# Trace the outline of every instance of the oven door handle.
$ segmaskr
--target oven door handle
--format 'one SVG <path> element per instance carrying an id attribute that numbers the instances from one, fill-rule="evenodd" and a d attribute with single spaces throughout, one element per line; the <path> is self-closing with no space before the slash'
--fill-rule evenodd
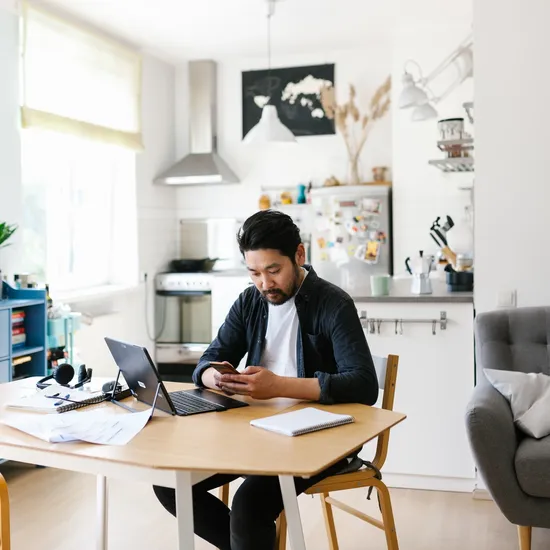
<path id="1" fill-rule="evenodd" d="M 156 294 L 160 296 L 204 296 L 211 295 L 211 290 L 184 290 L 180 291 L 164 290 L 156 290 Z"/>

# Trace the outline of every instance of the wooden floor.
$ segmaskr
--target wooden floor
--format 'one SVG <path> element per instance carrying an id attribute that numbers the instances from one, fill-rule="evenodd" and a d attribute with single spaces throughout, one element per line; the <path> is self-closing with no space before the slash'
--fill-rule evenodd
<path id="1" fill-rule="evenodd" d="M 12 510 L 12 550 L 95 550 L 94 534 L 95 524 L 95 477 L 51 469 L 41 469 L 8 462 L 0 468 L 8 481 Z M 391 490 L 401 550 L 518 550 L 516 529 L 502 517 L 493 502 L 475 500 L 468 494 L 405 490 Z M 110 481 L 110 550 L 170 550 L 176 546 L 176 522 L 157 502 L 150 487 L 145 483 L 115 481 Z M 382 550 L 386 548 L 382 532 L 335 509 L 335 517 L 341 550 Z M 308 550 L 326 550 L 327 544 L 318 497 L 300 496 L 300 506 Z M 366 501 L 366 491 L 360 489 L 339 494 L 340 499 L 375 515 L 377 509 L 376 498 Z M 550 549 L 550 531 L 536 529 L 533 534 L 533 550 Z M 212 546 L 197 538 L 196 550 L 212 550 Z"/>

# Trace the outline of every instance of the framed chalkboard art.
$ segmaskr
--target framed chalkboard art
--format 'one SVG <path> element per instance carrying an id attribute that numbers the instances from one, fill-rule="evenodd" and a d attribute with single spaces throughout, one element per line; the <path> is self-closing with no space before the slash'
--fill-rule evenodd
<path id="1" fill-rule="evenodd" d="M 290 129 L 295 136 L 310 136 L 335 134 L 334 120 L 328 119 L 321 103 L 321 88 L 334 86 L 335 64 L 329 64 L 318 65 L 282 68 L 265 70 L 242 71 L 242 138 L 259 122 L 263 108 L 268 102 L 276 107 L 281 122 Z"/>

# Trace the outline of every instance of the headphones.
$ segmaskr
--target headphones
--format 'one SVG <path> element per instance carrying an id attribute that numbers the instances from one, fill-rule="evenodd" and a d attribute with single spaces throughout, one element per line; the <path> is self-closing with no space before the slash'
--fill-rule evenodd
<path id="1" fill-rule="evenodd" d="M 78 383 L 71 387 L 67 385 L 73 379 L 75 372 L 73 366 L 67 363 L 63 363 L 53 368 L 52 374 L 41 379 L 35 384 L 38 389 L 46 389 L 51 384 L 46 384 L 47 381 L 52 379 L 58 384 L 62 386 L 67 386 L 71 389 L 76 389 L 91 381 L 92 377 L 92 369 L 88 368 L 84 365 L 80 365 L 78 373 Z"/>

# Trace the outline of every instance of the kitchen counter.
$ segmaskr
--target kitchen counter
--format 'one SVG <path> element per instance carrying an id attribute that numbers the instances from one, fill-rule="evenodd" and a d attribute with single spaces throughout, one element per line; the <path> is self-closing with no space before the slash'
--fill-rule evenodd
<path id="1" fill-rule="evenodd" d="M 357 284 L 341 285 L 344 290 L 352 297 L 355 302 L 365 302 L 388 303 L 402 302 L 425 303 L 443 303 L 447 302 L 458 303 L 473 303 L 474 296 L 473 292 L 449 292 L 444 281 L 436 279 L 432 279 L 432 294 L 424 295 L 415 295 L 410 292 L 411 282 L 411 278 L 393 278 L 390 284 L 390 294 L 386 296 L 371 296 L 370 282 L 367 280 Z"/>
<path id="2" fill-rule="evenodd" d="M 410 292 L 411 282 L 411 277 L 394 277 L 391 282 L 389 296 L 371 296 L 370 282 L 367 276 L 366 280 L 353 284 L 340 284 L 339 286 L 349 294 L 355 302 L 366 302 L 389 303 L 401 302 L 424 303 L 443 303 L 447 302 L 458 303 L 473 303 L 474 296 L 473 292 L 448 292 L 445 282 L 435 277 L 431 278 L 433 294 L 425 295 L 415 295 Z M 233 269 L 235 270 L 217 271 L 210 272 L 212 276 L 219 277 L 234 277 L 244 279 L 243 288 L 245 288 L 246 284 L 251 282 L 248 271 L 244 269 Z"/>

